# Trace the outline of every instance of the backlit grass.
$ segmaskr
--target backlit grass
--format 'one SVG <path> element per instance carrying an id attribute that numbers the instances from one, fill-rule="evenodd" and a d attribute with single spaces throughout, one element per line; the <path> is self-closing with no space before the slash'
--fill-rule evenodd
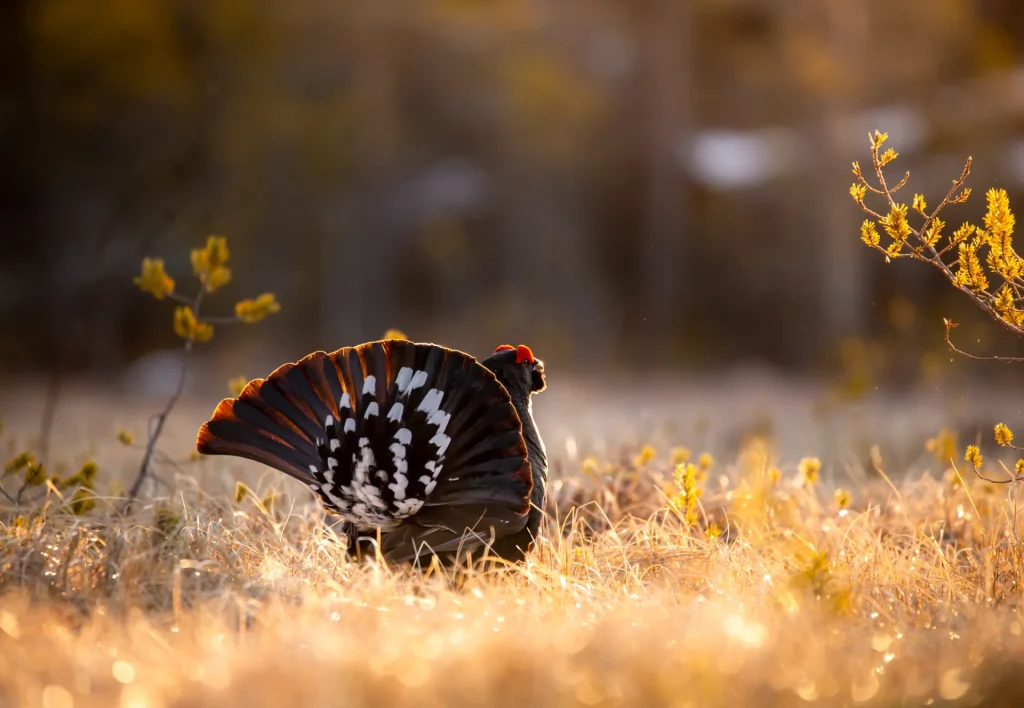
<path id="1" fill-rule="evenodd" d="M 930 473 L 891 483 L 878 472 L 838 494 L 807 474 L 813 460 L 776 461 L 767 440 L 752 437 L 729 463 L 704 460 L 693 475 L 701 494 L 692 515 L 671 458 L 684 459 L 681 451 L 629 451 L 564 467 L 552 486 L 551 520 L 535 552 L 524 566 L 427 573 L 345 561 L 339 539 L 303 491 L 288 484 L 272 497 L 264 487 L 244 496 L 206 493 L 193 476 L 179 476 L 172 495 L 138 504 L 124 517 L 104 498 L 84 517 L 54 510 L 34 518 L 3 511 L 0 588 L 0 704 L 37 706 L 316 705 L 796 705 L 922 705 L 945 700 L 1017 706 L 1024 645 L 1017 609 L 1020 585 L 1020 525 L 1013 488 L 989 484 L 938 463 Z M 198 477 L 216 475 L 222 460 L 209 460 Z"/>

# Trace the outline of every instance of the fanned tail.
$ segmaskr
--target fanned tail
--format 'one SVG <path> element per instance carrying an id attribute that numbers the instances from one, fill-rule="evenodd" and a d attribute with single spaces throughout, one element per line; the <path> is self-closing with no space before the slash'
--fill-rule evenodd
<path id="1" fill-rule="evenodd" d="M 506 390 L 487 369 L 467 354 L 435 345 L 386 339 L 328 353 L 318 351 L 293 364 L 282 365 L 265 379 L 253 380 L 236 399 L 224 399 L 198 433 L 197 448 L 202 454 L 239 456 L 273 467 L 305 483 L 318 494 L 328 509 L 346 518 L 351 531 L 388 532 L 381 549 L 390 560 L 414 559 L 427 548 L 434 552 L 454 550 L 460 546 L 475 547 L 522 529 L 527 519 L 532 479 L 519 419 Z"/>

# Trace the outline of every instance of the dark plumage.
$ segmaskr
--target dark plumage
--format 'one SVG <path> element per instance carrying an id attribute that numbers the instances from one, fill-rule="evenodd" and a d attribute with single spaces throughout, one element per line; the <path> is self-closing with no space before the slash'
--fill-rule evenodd
<path id="1" fill-rule="evenodd" d="M 544 446 L 531 414 L 531 396 L 545 387 L 544 368 L 527 347 L 502 346 L 481 363 L 464 353 L 436 345 L 386 339 L 328 353 L 316 352 L 295 363 L 281 366 L 265 379 L 251 381 L 237 399 L 224 399 L 198 433 L 197 448 L 203 454 L 233 455 L 255 460 L 297 478 L 315 491 L 327 510 L 344 518 L 350 553 L 369 554 L 380 533 L 380 553 L 390 562 L 421 561 L 433 554 L 448 562 L 469 551 L 479 558 L 483 549 L 508 560 L 522 560 L 536 535 L 546 497 L 547 460 Z"/>

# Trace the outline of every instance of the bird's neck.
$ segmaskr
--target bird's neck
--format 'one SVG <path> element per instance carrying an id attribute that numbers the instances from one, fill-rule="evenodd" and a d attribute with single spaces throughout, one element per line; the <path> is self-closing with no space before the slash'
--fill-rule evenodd
<path id="1" fill-rule="evenodd" d="M 522 425 L 522 434 L 528 450 L 528 457 L 531 464 L 533 481 L 533 490 L 531 496 L 531 503 L 539 509 L 543 509 L 546 502 L 546 492 L 548 465 L 545 446 L 535 423 L 532 413 L 532 405 L 529 395 L 524 399 L 514 398 L 513 404 L 517 411 Z M 532 511 L 531 517 L 540 512 Z"/>

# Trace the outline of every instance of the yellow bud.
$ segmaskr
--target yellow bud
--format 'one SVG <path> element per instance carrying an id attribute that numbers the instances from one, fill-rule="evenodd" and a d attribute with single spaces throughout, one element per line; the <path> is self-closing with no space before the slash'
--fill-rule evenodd
<path id="1" fill-rule="evenodd" d="M 798 469 L 799 474 L 804 484 L 810 486 L 818 481 L 821 464 L 820 460 L 815 457 L 805 457 L 799 462 Z"/>
<path id="2" fill-rule="evenodd" d="M 263 293 L 256 298 L 243 300 L 237 303 L 235 307 L 236 315 L 241 322 L 246 323 L 254 323 L 259 321 L 270 315 L 280 311 L 280 306 L 275 297 L 272 293 Z"/>
<path id="3" fill-rule="evenodd" d="M 133 278 L 133 282 L 142 290 L 151 294 L 157 299 L 161 299 L 174 292 L 175 282 L 164 270 L 164 260 L 158 259 L 144 258 L 142 262 L 141 275 Z"/>
<path id="4" fill-rule="evenodd" d="M 225 266 L 230 256 L 225 237 L 219 236 L 208 236 L 205 247 L 191 250 L 191 261 L 194 273 L 208 292 L 212 292 L 229 282 L 231 278 L 231 271 Z"/>
<path id="5" fill-rule="evenodd" d="M 965 460 L 971 464 L 976 469 L 981 468 L 983 461 L 983 457 L 977 445 L 970 445 L 966 447 Z"/>
<path id="6" fill-rule="evenodd" d="M 845 490 L 837 488 L 834 493 L 834 503 L 838 508 L 843 509 L 847 508 L 851 502 L 851 497 L 849 492 Z"/>
<path id="7" fill-rule="evenodd" d="M 1013 437 L 1013 433 L 1004 423 L 998 423 L 994 428 L 994 438 L 997 443 L 1002 446 L 1008 446 L 1012 445 Z"/>
<path id="8" fill-rule="evenodd" d="M 640 467 L 645 465 L 652 461 L 656 456 L 656 449 L 650 445 L 645 445 L 634 459 L 634 467 Z"/>
<path id="9" fill-rule="evenodd" d="M 681 446 L 672 448 L 670 455 L 670 461 L 674 466 L 688 462 L 691 456 L 691 452 L 689 448 Z"/>
<path id="10" fill-rule="evenodd" d="M 388 340 L 400 340 L 407 341 L 408 339 L 407 335 L 400 330 L 396 329 L 388 329 L 385 333 L 383 339 Z"/>
<path id="11" fill-rule="evenodd" d="M 118 430 L 117 437 L 118 441 L 123 445 L 128 446 L 133 443 L 133 437 L 131 433 L 126 430 Z"/>

